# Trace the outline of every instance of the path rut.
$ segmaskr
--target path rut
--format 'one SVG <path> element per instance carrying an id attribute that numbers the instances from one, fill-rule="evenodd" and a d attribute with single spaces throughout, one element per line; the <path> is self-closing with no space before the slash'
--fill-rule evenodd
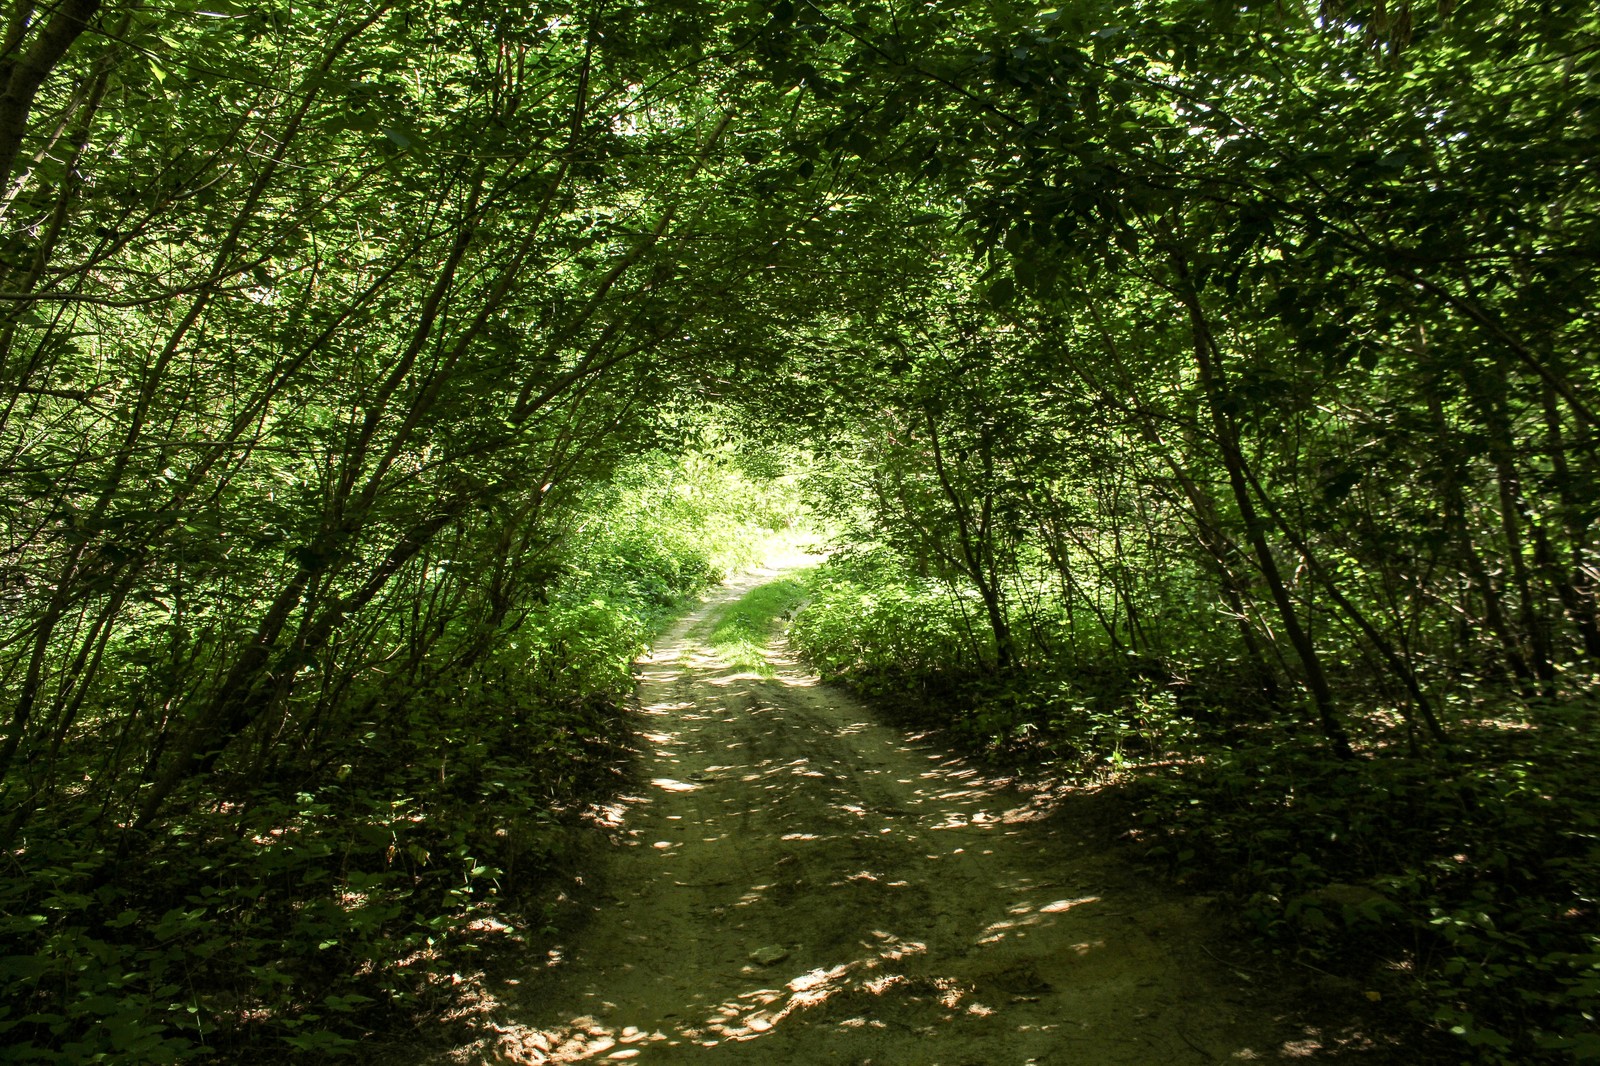
<path id="1" fill-rule="evenodd" d="M 604 814 L 612 832 L 593 917 L 504 1003 L 489 1060 L 522 1063 L 706 1061 L 944 1066 L 1031 1064 L 1177 1066 L 1295 1058 L 1315 1050 L 1315 1041 L 1255 998 L 1249 976 L 1223 967 L 1203 947 L 1211 917 L 1202 905 L 1164 895 L 1104 853 L 1044 798 L 997 785 L 967 761 L 876 721 L 860 703 L 819 683 L 775 644 L 772 679 L 732 671 L 704 650 L 704 629 L 717 607 L 779 573 L 765 569 L 731 583 L 667 634 L 639 666 L 640 762 L 636 786 Z"/>

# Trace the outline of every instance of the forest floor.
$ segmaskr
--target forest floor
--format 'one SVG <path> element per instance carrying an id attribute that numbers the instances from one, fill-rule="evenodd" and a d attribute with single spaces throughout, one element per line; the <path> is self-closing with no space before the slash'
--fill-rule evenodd
<path id="1" fill-rule="evenodd" d="M 896 1066 L 1051 1064 L 1180 1066 L 1258 1061 L 1372 1061 L 1383 1056 L 1350 1025 L 1322 1028 L 1288 1006 L 1297 994 L 1223 931 L 1225 923 L 1210 901 L 1166 892 L 1109 849 L 1104 834 L 1056 788 L 1000 779 L 935 744 L 879 722 L 865 706 L 818 680 L 786 655 L 780 635 L 770 648 L 771 677 L 733 671 L 707 651 L 703 640 L 718 608 L 802 560 L 786 560 L 728 583 L 663 636 L 638 668 L 639 753 L 634 786 L 597 815 L 606 831 L 582 874 L 585 915 L 562 946 L 495 983 L 486 1038 L 434 1061 L 530 1063 L 736 1061 L 775 1064 L 848 1063 Z"/>

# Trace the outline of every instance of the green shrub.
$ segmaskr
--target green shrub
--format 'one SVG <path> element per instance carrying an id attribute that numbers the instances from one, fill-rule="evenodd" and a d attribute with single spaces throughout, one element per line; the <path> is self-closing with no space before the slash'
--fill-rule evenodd
<path id="1" fill-rule="evenodd" d="M 796 618 L 790 632 L 792 640 L 801 653 L 825 675 L 846 677 L 865 690 L 892 686 L 892 679 L 930 675 L 968 662 L 963 636 L 949 609 L 948 594 L 941 588 L 925 583 L 876 582 L 868 584 L 824 566 L 815 583 L 812 599 Z"/>

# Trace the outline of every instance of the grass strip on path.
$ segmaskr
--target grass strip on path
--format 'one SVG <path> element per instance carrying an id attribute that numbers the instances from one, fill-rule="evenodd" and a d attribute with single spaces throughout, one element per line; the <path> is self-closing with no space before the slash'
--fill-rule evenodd
<path id="1" fill-rule="evenodd" d="M 754 588 L 723 608 L 715 617 L 707 642 L 713 652 L 735 669 L 755 672 L 764 677 L 773 677 L 773 669 L 766 656 L 766 645 L 779 618 L 786 617 L 810 595 L 808 570 Z"/>

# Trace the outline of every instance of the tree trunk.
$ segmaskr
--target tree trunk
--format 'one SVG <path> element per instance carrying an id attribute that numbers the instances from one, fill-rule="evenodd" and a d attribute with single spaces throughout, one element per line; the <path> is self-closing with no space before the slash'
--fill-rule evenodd
<path id="1" fill-rule="evenodd" d="M 1353 753 L 1319 654 L 1294 605 L 1265 534 L 1265 529 L 1250 492 L 1246 459 L 1241 448 L 1238 430 L 1228 407 L 1228 383 L 1218 357 L 1219 351 L 1185 261 L 1175 253 L 1172 258 L 1177 281 L 1177 294 L 1188 312 L 1200 381 L 1229 483 L 1249 542 L 1290 641 L 1302 665 L 1307 686 L 1313 697 L 1323 735 L 1339 758 L 1350 758 Z"/>

